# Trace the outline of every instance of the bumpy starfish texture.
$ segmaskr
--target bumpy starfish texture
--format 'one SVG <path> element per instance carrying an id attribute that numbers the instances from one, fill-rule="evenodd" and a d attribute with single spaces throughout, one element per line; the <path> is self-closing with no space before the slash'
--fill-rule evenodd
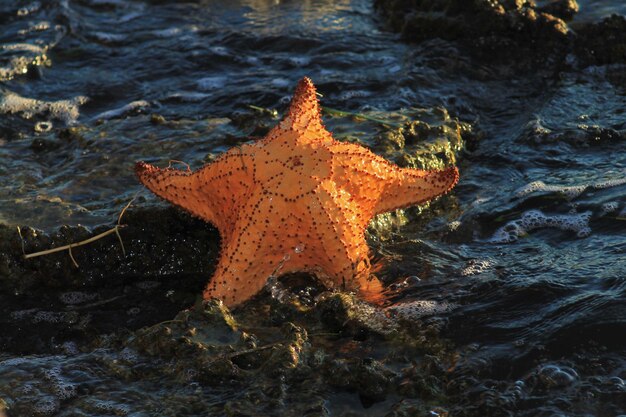
<path id="1" fill-rule="evenodd" d="M 315 274 L 326 287 L 355 290 L 368 301 L 380 300 L 382 285 L 371 273 L 369 250 L 364 235 L 368 223 L 375 215 L 412 205 L 424 203 L 449 191 L 458 182 L 458 170 L 454 167 L 439 171 L 426 171 L 399 167 L 359 145 L 335 141 L 322 123 L 314 85 L 309 78 L 303 78 L 298 84 L 287 115 L 261 140 L 229 150 L 213 162 L 194 172 L 169 168 L 161 169 L 142 162 L 137 163 L 136 172 L 141 182 L 157 195 L 216 226 L 221 233 L 222 247 L 216 272 L 204 291 L 204 299 L 216 297 L 232 307 L 244 302 L 261 290 L 269 277 L 299 271 Z"/>

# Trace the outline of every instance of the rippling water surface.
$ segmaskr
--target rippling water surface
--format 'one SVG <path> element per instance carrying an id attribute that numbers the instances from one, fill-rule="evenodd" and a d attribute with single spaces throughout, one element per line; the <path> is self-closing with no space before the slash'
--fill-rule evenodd
<path id="1" fill-rule="evenodd" d="M 26 225 L 51 231 L 64 224 L 94 226 L 111 223 L 128 200 L 139 191 L 138 205 L 159 204 L 138 184 L 131 170 L 139 159 L 163 165 L 174 158 L 196 166 L 256 133 L 242 121 L 253 106 L 283 110 L 298 79 L 306 75 L 315 81 L 324 106 L 351 112 L 393 112 L 403 108 L 441 106 L 481 132 L 478 143 L 459 157 L 461 180 L 449 200 L 454 207 L 427 224 L 408 224 L 401 229 L 402 239 L 389 241 L 385 249 L 404 258 L 386 273 L 388 282 L 416 276 L 400 298 L 430 301 L 455 307 L 437 311 L 458 352 L 453 389 L 477 393 L 470 402 L 480 403 L 496 392 L 509 394 L 524 415 L 616 415 L 625 404 L 626 349 L 626 141 L 609 133 L 626 131 L 626 86 L 622 68 L 595 66 L 553 74 L 521 73 L 475 63 L 457 44 L 436 40 L 409 45 L 382 27 L 369 1 L 276 2 L 272 1 L 205 1 L 191 2 L 98 0 L 0 3 L 0 223 Z M 152 392 L 156 381 L 144 381 L 141 385 L 109 384 L 129 401 L 122 405 L 97 398 L 97 373 L 80 372 L 80 363 L 97 363 L 106 350 L 74 355 L 70 344 L 57 356 L 19 358 L 0 352 L 0 392 L 18 372 L 30 373 L 68 385 L 66 412 L 58 410 L 59 395 L 25 388 L 24 394 L 40 405 L 40 415 L 71 415 L 72 406 L 87 415 L 146 415 L 131 401 L 136 392 Z M 582 1 L 579 19 L 588 20 L 626 11 L 620 1 Z M 329 129 L 358 135 L 360 122 L 347 118 L 325 116 Z M 201 398 L 206 407 L 230 397 L 228 392 L 212 392 Z M 352 404 L 338 398 L 329 415 L 341 415 Z M 594 392 L 606 393 L 611 384 L 605 399 L 591 401 Z M 58 364 L 74 371 L 59 375 Z M 85 389 L 80 401 L 72 390 Z M 169 122 L 154 123 L 157 113 Z"/>

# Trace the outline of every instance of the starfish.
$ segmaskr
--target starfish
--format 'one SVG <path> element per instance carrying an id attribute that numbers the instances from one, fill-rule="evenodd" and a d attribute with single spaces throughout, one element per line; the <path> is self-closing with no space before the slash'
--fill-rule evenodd
<path id="1" fill-rule="evenodd" d="M 218 298 L 231 308 L 249 299 L 262 289 L 269 277 L 295 272 L 313 273 L 327 288 L 339 288 L 357 291 L 362 298 L 373 302 L 381 300 L 382 284 L 371 272 L 370 253 L 363 233 L 374 215 L 405 207 L 424 203 L 449 191 L 460 178 L 455 166 L 435 172 L 399 167 L 359 145 L 336 141 L 323 125 L 315 88 L 310 78 L 303 78 L 298 84 L 287 114 L 263 139 L 231 149 L 197 171 L 158 168 L 143 162 L 138 162 L 135 169 L 139 180 L 155 194 L 216 226 L 221 234 L 221 250 L 216 271 L 203 293 L 204 299 Z"/>

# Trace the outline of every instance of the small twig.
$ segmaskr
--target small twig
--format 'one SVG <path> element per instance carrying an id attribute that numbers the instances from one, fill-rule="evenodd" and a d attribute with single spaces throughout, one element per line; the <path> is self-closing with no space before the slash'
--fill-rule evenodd
<path id="1" fill-rule="evenodd" d="M 124 207 L 120 213 L 116 226 L 104 232 L 85 240 L 78 242 L 46 250 L 28 254 L 25 253 L 24 244 L 24 240 L 19 227 L 18 226 L 17 230 L 22 242 L 22 247 L 24 259 L 32 258 L 46 255 L 62 251 L 67 250 L 74 265 L 78 268 L 79 266 L 72 253 L 72 248 L 82 246 L 93 242 L 103 238 L 111 234 L 115 233 L 119 240 L 124 256 L 126 255 L 125 249 L 123 243 L 119 230 L 126 226 L 121 223 L 122 217 L 135 199 L 137 195 L 135 195 L 128 204 Z"/>
<path id="2" fill-rule="evenodd" d="M 119 228 L 122 227 L 121 222 L 122 217 L 135 199 L 136 199 L 138 193 L 136 193 L 126 206 L 123 208 L 118 217 L 118 220 L 117 225 L 114 229 L 120 243 L 123 255 L 126 256 L 125 248 L 123 242 L 123 241 L 119 232 Z"/>
<path id="3" fill-rule="evenodd" d="M 24 239 L 22 235 L 20 226 L 17 226 L 17 231 L 19 236 L 21 240 L 21 246 L 23 255 L 26 255 L 25 250 L 25 244 Z"/>
<path id="4" fill-rule="evenodd" d="M 73 263 L 76 268 L 79 268 L 79 266 L 72 254 L 71 245 L 68 249 L 68 252 L 71 259 Z"/>
<path id="5" fill-rule="evenodd" d="M 74 247 L 82 246 L 91 243 L 111 234 L 116 233 L 117 229 L 125 225 L 116 225 L 115 227 L 97 235 L 83 241 L 62 246 L 38 252 L 35 253 L 25 254 L 24 257 L 26 259 L 42 256 L 70 249 Z"/>

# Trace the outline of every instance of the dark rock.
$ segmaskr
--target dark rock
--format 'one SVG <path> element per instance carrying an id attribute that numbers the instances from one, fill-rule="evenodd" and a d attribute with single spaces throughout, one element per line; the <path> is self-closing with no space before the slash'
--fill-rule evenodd
<path id="1" fill-rule="evenodd" d="M 123 217 L 120 233 L 126 252 L 125 256 L 116 235 L 112 234 L 83 246 L 73 248 L 71 258 L 67 250 L 28 259 L 24 259 L 23 252 L 29 254 L 85 240 L 113 227 L 99 227 L 91 231 L 82 226 L 65 226 L 50 234 L 26 227 L 16 228 L 0 225 L 0 303 L 2 307 L 0 325 L 5 331 L 0 334 L 0 350 L 33 353 L 49 350 L 52 338 L 59 342 L 67 338 L 79 340 L 104 332 L 127 328 L 136 328 L 172 317 L 178 311 L 191 305 L 211 276 L 213 263 L 210 258 L 217 256 L 219 241 L 218 233 L 214 228 L 175 209 L 156 209 L 129 210 Z M 71 320 L 70 313 L 75 313 L 79 316 Z M 79 266 L 74 265 L 72 256 Z"/>
<path id="2" fill-rule="evenodd" d="M 456 0 L 376 0 L 375 5 L 385 18 L 389 26 L 403 35 L 409 41 L 420 41 L 437 37 L 448 40 L 460 42 L 471 49 L 473 54 L 489 61 L 502 62 L 510 62 L 517 57 L 516 65 L 545 63 L 545 56 L 562 53 L 570 35 L 568 26 L 560 17 L 570 17 L 578 9 L 575 1 L 559 1 L 539 9 L 533 2 L 517 0 L 512 1 L 498 0 L 493 1 L 481 0 L 474 1 Z"/>
<path id="3" fill-rule="evenodd" d="M 626 63 L 626 17 L 618 15 L 613 15 L 600 22 L 591 24 L 584 25 L 576 30 L 578 36 L 575 45 L 575 50 L 577 55 L 584 65 L 589 65 L 622 64 Z"/>

